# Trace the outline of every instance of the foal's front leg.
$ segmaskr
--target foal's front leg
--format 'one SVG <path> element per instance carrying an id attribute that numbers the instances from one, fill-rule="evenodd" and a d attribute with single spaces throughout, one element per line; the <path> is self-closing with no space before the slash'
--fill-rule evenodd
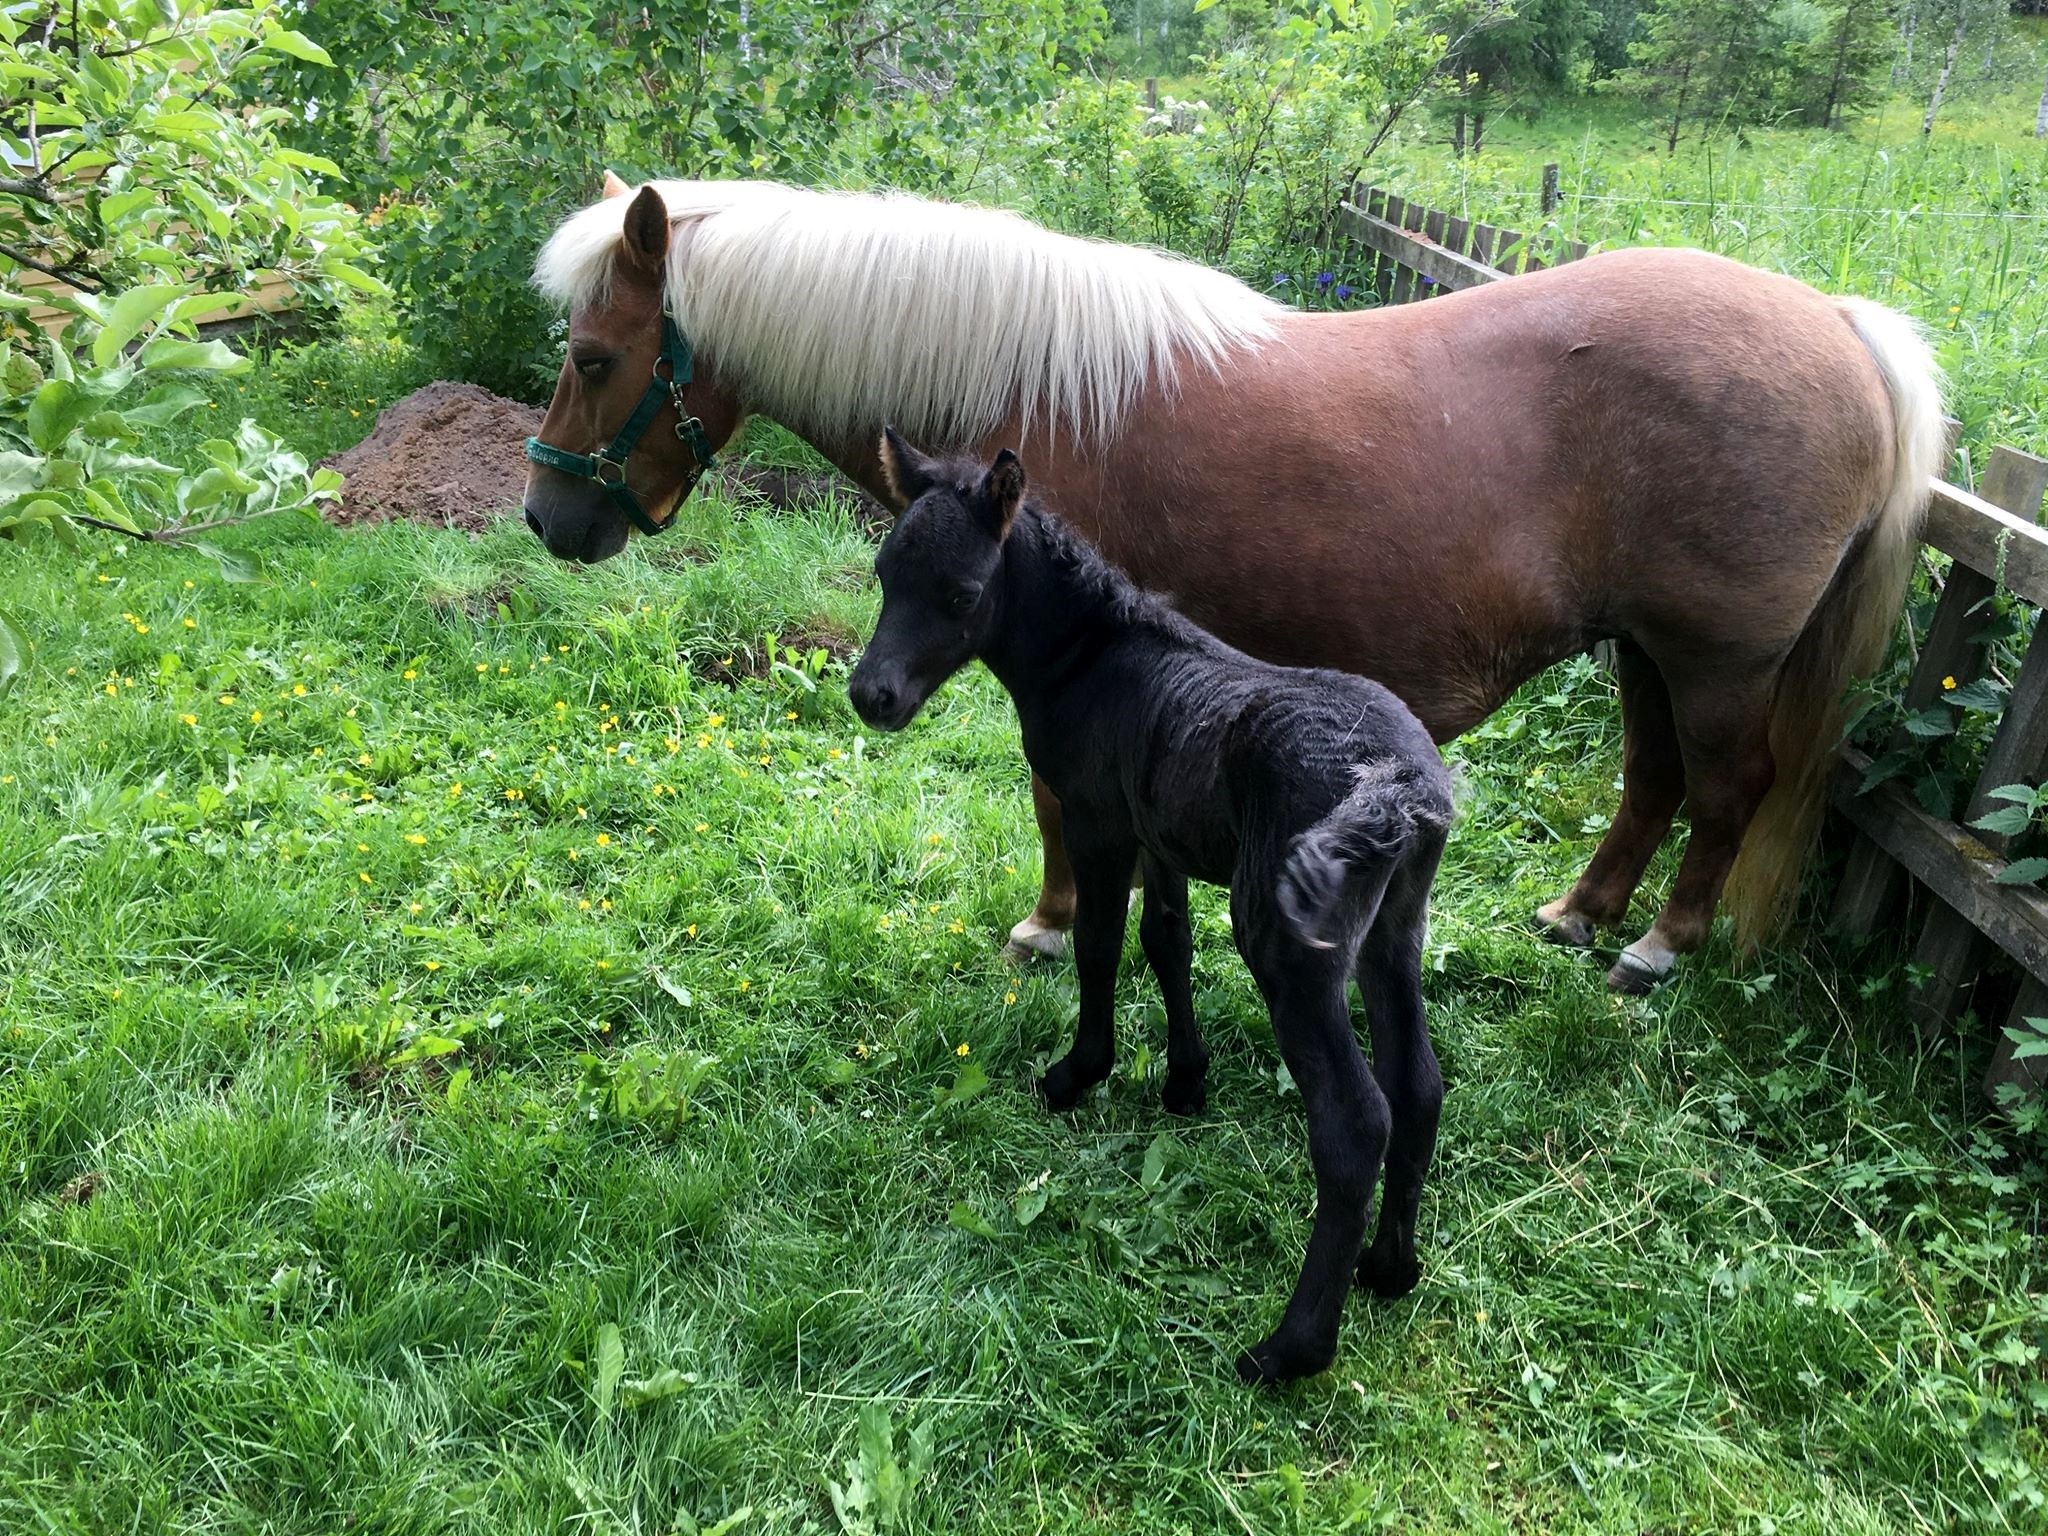
<path id="1" fill-rule="evenodd" d="M 1114 1059 L 1114 984 L 1127 924 L 1129 876 L 1136 857 L 1136 845 L 1114 840 L 1096 840 L 1080 834 L 1070 817 L 1066 830 L 1067 849 L 1074 873 L 1077 899 L 1073 933 L 1075 962 L 1080 995 L 1076 1037 L 1071 1051 L 1048 1070 L 1039 1086 L 1048 1105 L 1057 1111 L 1072 1108 L 1089 1089 L 1109 1076 Z"/>
<path id="2" fill-rule="evenodd" d="M 1168 1025 L 1167 1072 L 1162 1094 L 1163 1106 L 1173 1114 L 1196 1114 L 1205 1107 L 1208 1052 L 1194 1016 L 1191 989 L 1192 942 L 1187 901 L 1188 882 L 1149 854 L 1143 862 L 1143 896 L 1139 927 L 1141 946 L 1160 987 Z"/>

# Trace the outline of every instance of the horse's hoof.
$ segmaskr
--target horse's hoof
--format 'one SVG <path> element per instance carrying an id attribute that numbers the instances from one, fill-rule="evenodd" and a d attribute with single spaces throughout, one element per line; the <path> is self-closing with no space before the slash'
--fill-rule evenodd
<path id="1" fill-rule="evenodd" d="M 1357 1287 L 1381 1299 L 1392 1300 L 1408 1295 L 1418 1284 L 1420 1276 L 1419 1262 L 1412 1251 L 1405 1254 L 1384 1253 L 1375 1244 L 1362 1255 L 1356 1270 Z"/>
<path id="2" fill-rule="evenodd" d="M 1037 959 L 1058 960 L 1064 957 L 1067 947 L 1067 936 L 1062 930 L 1046 927 L 1032 917 L 1027 917 L 1012 929 L 1003 953 L 1005 958 L 1016 964 L 1025 964 Z"/>
<path id="3" fill-rule="evenodd" d="M 1648 995 L 1663 979 L 1665 974 L 1643 958 L 1623 950 L 1607 975 L 1607 984 L 1610 990 L 1619 994 L 1633 996 Z"/>
<path id="4" fill-rule="evenodd" d="M 1582 915 L 1568 909 L 1562 898 L 1537 909 L 1532 919 L 1533 928 L 1547 941 L 1561 946 L 1582 949 L 1591 947 L 1595 941 L 1595 931 L 1591 922 Z"/>

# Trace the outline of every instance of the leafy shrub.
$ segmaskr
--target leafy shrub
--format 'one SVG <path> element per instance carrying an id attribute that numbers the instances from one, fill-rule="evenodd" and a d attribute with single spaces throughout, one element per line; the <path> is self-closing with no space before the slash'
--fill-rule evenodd
<path id="1" fill-rule="evenodd" d="M 243 10 L 116 0 L 82 10 L 0 13 L 0 65 L 26 97 L 20 131 L 7 137 L 22 174 L 0 180 L 0 253 L 15 269 L 0 287 L 0 540 L 19 543 L 44 535 L 69 546 L 79 528 L 103 529 L 147 542 L 181 538 L 262 513 L 308 508 L 339 486 L 253 421 L 199 441 L 193 463 L 169 463 L 148 450 L 176 420 L 211 403 L 183 375 L 244 370 L 249 361 L 221 342 L 196 340 L 195 321 L 265 271 L 288 278 L 317 303 L 344 288 L 378 291 L 382 285 L 355 263 L 363 248 L 355 215 L 308 178 L 338 173 L 333 164 L 275 142 L 276 110 L 232 108 L 231 89 L 275 55 L 321 63 L 318 47 L 282 25 L 268 0 Z M 53 338 L 23 319 L 40 303 L 71 317 Z M 70 287 L 29 292 L 20 277 L 35 271 Z M 239 559 L 213 550 L 230 576 L 244 572 Z M 20 650 L 18 638 L 0 633 L 0 649 Z"/>

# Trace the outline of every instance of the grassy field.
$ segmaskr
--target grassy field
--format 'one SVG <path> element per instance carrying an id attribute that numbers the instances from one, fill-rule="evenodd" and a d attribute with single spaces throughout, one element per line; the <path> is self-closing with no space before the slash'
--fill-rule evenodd
<path id="1" fill-rule="evenodd" d="M 2048 26 L 2033 22 L 2020 27 L 2007 66 L 2016 78 L 2002 88 L 1977 84 L 1946 105 L 1930 137 L 1919 135 L 1924 102 L 1894 96 L 1834 134 L 1793 127 L 1690 139 L 1668 154 L 1653 127 L 1624 101 L 1591 99 L 1491 121 L 1484 153 L 1454 160 L 1432 134 L 1417 132 L 1395 143 L 1367 177 L 1430 204 L 1527 232 L 1544 227 L 1539 200 L 1541 167 L 1558 163 L 1562 198 L 1551 228 L 1594 245 L 1695 245 L 1793 275 L 1831 292 L 1864 294 L 1904 309 L 1927 324 L 1951 378 L 1950 410 L 1962 419 L 1977 460 L 1996 442 L 2048 453 L 2048 377 L 2041 368 L 2048 332 L 2048 143 L 2031 136 L 2041 79 L 2033 50 L 2048 45 Z"/>
<path id="2" fill-rule="evenodd" d="M 529 536 L 275 524 L 239 536 L 264 578 L 232 585 L 201 555 L 115 547 L 0 561 L 0 597 L 37 646 L 0 719 L 0 1528 L 10 1532 L 1751 1531 L 2040 1530 L 2044 1521 L 2040 1133 L 1981 1113 L 1982 1037 L 1922 1056 L 1898 1013 L 1895 957 L 1837 951 L 1808 926 L 1743 971 L 1719 943 L 1648 1001 L 1609 997 L 1597 963 L 1534 942 L 1523 918 L 1583 861 L 1614 796 L 1616 718 L 1604 679 L 1585 664 L 1548 674 L 1461 746 L 1467 798 L 1435 904 L 1427 997 L 1450 1091 L 1418 1293 L 1395 1306 L 1354 1299 L 1334 1372 L 1273 1396 L 1240 1389 L 1229 1361 L 1270 1325 L 1294 1277 L 1312 1200 L 1300 1113 L 1213 892 L 1197 901 L 1197 1001 L 1216 1055 L 1209 1112 L 1183 1123 L 1157 1109 L 1163 1026 L 1131 949 L 1118 1074 L 1075 1115 L 1048 1117 L 1028 1085 L 1065 1042 L 1075 995 L 1065 966 L 1005 967 L 996 942 L 1035 893 L 1036 849 L 1008 705 L 982 673 L 957 681 L 903 737 L 863 740 L 833 659 L 873 614 L 869 544 L 839 507 L 783 515 L 701 494 L 674 535 L 591 572 L 556 567 Z M 402 382 L 404 360 L 318 351 L 265 374 L 243 396 L 316 449 L 345 441 Z"/>

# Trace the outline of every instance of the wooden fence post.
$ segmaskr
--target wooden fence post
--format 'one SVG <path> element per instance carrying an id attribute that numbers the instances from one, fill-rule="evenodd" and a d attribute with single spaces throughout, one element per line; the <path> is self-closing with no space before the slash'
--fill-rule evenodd
<path id="1" fill-rule="evenodd" d="M 1927 973 L 1909 997 L 1909 1011 L 1924 1041 L 1933 1039 L 1961 1012 L 1966 994 L 1982 967 L 1985 940 L 1953 907 L 1935 900 L 1914 953 L 1914 964 Z M 1989 790 L 2040 773 L 2048 734 L 2048 657 L 2037 661 L 2031 645 L 1962 820 L 1965 826 L 1996 807 Z M 1908 691 L 1908 708 L 1927 708 L 1947 674 L 1963 680 L 1981 670 L 1982 648 L 1971 638 L 1985 627 L 1980 604 L 1996 590 L 1990 578 L 1957 567 L 1951 569 L 1914 682 L 1921 683 L 1920 670 L 1949 669 L 1928 679 L 1929 687 Z M 1984 499 L 2032 522 L 2036 521 L 2048 488 L 2048 461 L 2001 446 L 1993 451 L 1979 493 Z M 1973 830 L 1980 841 L 1997 852 L 2005 839 Z M 1927 703 L 1914 703 L 1914 691 L 1927 694 Z"/>
<path id="2" fill-rule="evenodd" d="M 1157 77 L 1147 77 L 1144 84 L 1145 100 L 1148 111 L 1154 112 L 1158 111 L 1159 97 L 1158 81 Z"/>
<path id="3" fill-rule="evenodd" d="M 1547 163 L 1542 170 L 1541 195 L 1541 214 L 1547 218 L 1557 208 L 1559 201 L 1559 166 L 1555 163 Z"/>

